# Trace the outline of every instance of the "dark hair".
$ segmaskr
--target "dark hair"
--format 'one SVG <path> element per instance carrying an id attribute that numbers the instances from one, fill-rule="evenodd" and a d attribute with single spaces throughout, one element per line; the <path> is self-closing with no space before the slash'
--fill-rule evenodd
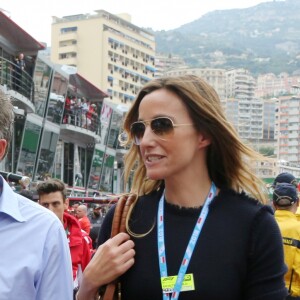
<path id="1" fill-rule="evenodd" d="M 37 185 L 37 192 L 39 196 L 43 195 L 48 194 L 59 191 L 62 194 L 63 198 L 64 203 L 67 197 L 67 193 L 65 185 L 61 180 L 57 179 L 49 179 L 49 180 L 42 182 Z"/>
<path id="2" fill-rule="evenodd" d="M 19 193 L 21 195 L 31 200 L 35 201 L 33 192 L 29 190 L 25 189 L 22 189 Z"/>

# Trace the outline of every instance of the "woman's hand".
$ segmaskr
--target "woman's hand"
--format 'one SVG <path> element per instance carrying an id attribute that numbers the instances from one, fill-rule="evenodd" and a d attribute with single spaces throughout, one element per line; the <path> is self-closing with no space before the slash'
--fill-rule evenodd
<path id="1" fill-rule="evenodd" d="M 83 279 L 77 294 L 77 300 L 86 300 L 93 299 L 99 287 L 112 281 L 127 271 L 134 263 L 134 257 L 135 253 L 134 249 L 134 244 L 127 233 L 119 233 L 118 235 L 108 240 L 98 248 L 95 254 L 83 273 Z"/>

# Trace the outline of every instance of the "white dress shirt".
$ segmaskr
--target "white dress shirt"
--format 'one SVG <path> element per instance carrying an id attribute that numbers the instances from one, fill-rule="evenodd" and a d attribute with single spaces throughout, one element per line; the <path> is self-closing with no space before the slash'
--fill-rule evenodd
<path id="1" fill-rule="evenodd" d="M 0 175 L 0 300 L 12 300 L 16 299 L 29 300 L 69 300 L 73 299 L 73 284 L 70 252 L 65 233 L 61 222 L 52 212 L 34 202 L 15 193 L 13 191 L 4 179 Z"/>

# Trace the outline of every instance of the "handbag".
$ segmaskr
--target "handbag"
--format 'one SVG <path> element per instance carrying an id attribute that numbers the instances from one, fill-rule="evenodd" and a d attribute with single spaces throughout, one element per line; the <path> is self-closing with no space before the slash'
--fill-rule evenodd
<path id="1" fill-rule="evenodd" d="M 121 232 L 127 232 L 126 227 L 126 219 L 132 205 L 134 205 L 137 199 L 138 198 L 136 194 L 127 194 L 120 197 L 116 205 L 112 223 L 111 238 Z M 99 300 L 121 300 L 121 287 L 120 283 L 118 279 L 117 279 L 107 285 L 104 291 L 100 291 L 100 295 Z"/>

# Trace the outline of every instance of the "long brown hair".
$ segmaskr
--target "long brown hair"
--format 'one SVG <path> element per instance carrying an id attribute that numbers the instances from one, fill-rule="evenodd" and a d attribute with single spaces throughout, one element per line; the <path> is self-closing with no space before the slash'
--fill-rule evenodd
<path id="1" fill-rule="evenodd" d="M 135 101 L 126 116 L 124 123 L 124 129 L 128 136 L 127 143 L 130 147 L 125 159 L 125 180 L 127 181 L 132 172 L 134 172 L 132 186 L 132 190 L 136 192 L 140 195 L 146 194 L 156 189 L 161 185 L 161 181 L 148 180 L 146 174 L 146 170 L 139 151 L 139 147 L 132 143 L 132 138 L 130 134 L 130 127 L 133 122 L 137 121 L 139 105 L 145 96 L 156 90 L 165 89 L 174 93 L 181 99 L 187 110 L 198 132 L 203 133 L 211 139 L 211 145 L 208 146 L 207 155 L 207 166 L 211 180 L 220 188 L 230 188 L 238 192 L 244 191 L 261 202 L 266 204 L 266 193 L 263 182 L 251 171 L 250 164 L 264 157 L 253 150 L 242 142 L 233 126 L 227 120 L 224 114 L 219 97 L 214 89 L 207 83 L 199 77 L 192 75 L 185 75 L 176 77 L 164 77 L 153 80 L 145 85 L 140 91 Z"/>

